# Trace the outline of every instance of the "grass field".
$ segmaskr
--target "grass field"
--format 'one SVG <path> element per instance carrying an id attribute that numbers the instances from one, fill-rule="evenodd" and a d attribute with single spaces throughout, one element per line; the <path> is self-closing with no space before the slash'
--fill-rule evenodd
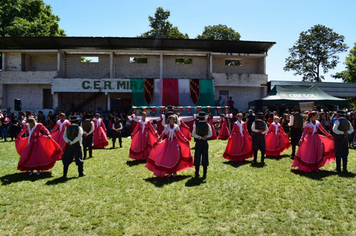
<path id="1" fill-rule="evenodd" d="M 0 235 L 184 235 L 356 235 L 356 187 L 355 176 L 356 170 L 355 151 L 351 149 L 349 157 L 349 170 L 353 173 L 346 175 L 336 175 L 334 162 L 324 167 L 317 173 L 303 173 L 291 170 L 288 149 L 280 159 L 266 159 L 267 166 L 254 168 L 249 162 L 239 163 L 231 163 L 221 157 L 227 141 L 210 141 L 210 163 L 207 180 L 191 178 L 195 174 L 193 169 L 182 172 L 175 178 L 155 178 L 152 173 L 145 168 L 145 163 L 129 160 L 128 155 L 130 140 L 125 138 L 123 144 L 125 148 L 98 150 L 94 150 L 94 157 L 85 161 L 84 166 L 85 177 L 77 179 L 77 170 L 74 162 L 70 167 L 67 181 L 61 180 L 63 164 L 59 161 L 50 172 L 43 173 L 39 176 L 29 176 L 16 170 L 18 158 L 13 142 L 0 142 Z"/>

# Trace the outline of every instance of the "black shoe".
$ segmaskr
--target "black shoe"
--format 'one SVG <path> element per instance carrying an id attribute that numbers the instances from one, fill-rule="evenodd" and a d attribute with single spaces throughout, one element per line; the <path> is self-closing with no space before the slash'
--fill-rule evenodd
<path id="1" fill-rule="evenodd" d="M 83 173 L 78 175 L 80 176 L 78 177 L 82 177 L 87 176 Z"/>
<path id="2" fill-rule="evenodd" d="M 195 173 L 195 177 L 194 175 L 195 178 L 199 178 L 199 173 Z"/>
<path id="3" fill-rule="evenodd" d="M 341 173 L 341 169 L 335 169 L 337 173 Z"/>
<path id="4" fill-rule="evenodd" d="M 205 174 L 204 173 L 202 178 L 205 179 L 207 178 L 207 175 Z"/>

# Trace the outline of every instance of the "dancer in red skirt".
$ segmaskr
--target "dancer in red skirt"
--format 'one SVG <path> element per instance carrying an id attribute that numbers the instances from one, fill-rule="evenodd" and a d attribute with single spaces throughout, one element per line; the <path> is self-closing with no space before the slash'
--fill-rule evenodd
<path id="1" fill-rule="evenodd" d="M 51 133 L 53 140 L 57 142 L 60 146 L 61 147 L 63 152 L 64 152 L 66 145 L 66 144 L 63 138 L 63 135 L 66 127 L 70 126 L 71 124 L 66 118 L 64 113 L 61 113 L 59 116 L 60 119 L 59 119 L 54 127 L 51 131 Z"/>
<path id="2" fill-rule="evenodd" d="M 279 157 L 282 152 L 287 149 L 291 146 L 288 136 L 284 131 L 282 125 L 278 122 L 280 122 L 280 118 L 276 116 L 275 116 L 273 121 L 270 125 L 267 133 L 265 137 L 266 147 L 266 156 L 270 156 Z"/>
<path id="3" fill-rule="evenodd" d="M 252 139 L 248 132 L 246 123 L 242 121 L 243 116 L 242 113 L 238 113 L 236 117 L 237 121 L 235 122 L 224 153 L 223 156 L 226 159 L 233 161 L 244 161 L 249 158 L 253 156 L 254 154 L 252 147 Z"/>
<path id="4" fill-rule="evenodd" d="M 146 112 L 142 112 L 141 117 L 142 115 L 142 119 L 138 121 L 131 135 L 131 140 L 132 138 L 130 149 L 129 157 L 136 160 L 148 159 L 149 156 L 153 145 L 155 141 L 156 141 L 158 136 L 156 131 L 153 127 L 150 121 L 149 122 L 146 118 L 147 115 Z"/>
<path id="5" fill-rule="evenodd" d="M 16 150 L 20 156 L 17 169 L 21 171 L 30 171 L 30 175 L 32 175 L 34 170 L 37 170 L 37 176 L 42 171 L 51 169 L 55 164 L 57 160 L 61 159 L 62 154 L 62 150 L 57 142 L 52 139 L 49 132 L 41 123 L 37 123 L 34 118 L 31 117 L 27 120 L 29 124 L 26 124 L 17 137 L 15 141 Z M 28 137 L 22 138 L 20 137 L 28 130 L 29 135 Z M 47 135 L 43 135 L 40 131 L 44 132 Z"/>
<path id="6" fill-rule="evenodd" d="M 301 144 L 298 150 L 291 167 L 298 167 L 300 171 L 309 172 L 313 171 L 318 172 L 319 168 L 335 160 L 335 152 L 333 140 L 331 139 L 332 135 L 325 130 L 317 119 L 317 112 L 311 112 L 308 116 L 308 123 L 305 124 L 303 133 L 300 142 Z M 327 137 L 318 134 L 318 130 L 322 131 Z"/>
<path id="7" fill-rule="evenodd" d="M 93 148 L 105 148 L 105 146 L 108 146 L 107 133 L 107 131 L 105 125 L 103 121 L 100 117 L 100 114 L 96 112 L 95 117 L 93 120 L 95 126 L 94 133 L 94 138 L 93 142 L 94 142 Z"/>
<path id="8" fill-rule="evenodd" d="M 178 125 L 176 124 L 177 120 L 177 115 L 169 115 L 169 124 L 165 126 L 165 129 L 155 143 L 153 147 L 146 165 L 146 168 L 153 172 L 157 177 L 163 177 L 168 174 L 168 177 L 172 176 L 175 177 L 176 173 L 184 170 L 193 167 L 193 161 L 190 148 L 188 139 L 184 137 Z M 159 141 L 167 134 L 167 138 L 160 142 Z"/>
<path id="9" fill-rule="evenodd" d="M 225 140 L 229 138 L 230 137 L 230 133 L 229 129 L 228 122 L 224 114 L 221 114 L 220 117 L 220 129 L 218 137 L 218 139 Z"/>
<path id="10" fill-rule="evenodd" d="M 209 138 L 207 139 L 212 140 L 217 139 L 217 136 L 213 120 L 213 115 L 211 114 L 209 114 L 207 119 L 207 123 L 209 123 L 211 127 L 212 131 L 212 136 Z"/>

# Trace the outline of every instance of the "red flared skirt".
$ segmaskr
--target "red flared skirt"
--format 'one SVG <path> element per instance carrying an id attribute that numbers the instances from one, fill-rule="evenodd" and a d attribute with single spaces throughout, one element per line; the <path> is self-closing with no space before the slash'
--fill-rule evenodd
<path id="1" fill-rule="evenodd" d="M 318 171 L 320 167 L 321 167 L 335 160 L 335 154 L 334 143 L 332 139 L 321 135 L 316 134 L 312 135 L 310 134 L 306 136 L 304 141 L 299 148 L 293 162 L 291 166 L 296 167 L 301 171 L 309 172 L 314 171 Z"/>
<path id="2" fill-rule="evenodd" d="M 253 156 L 254 154 L 252 147 L 252 141 L 251 137 L 244 135 L 246 136 L 241 136 L 241 134 L 237 132 L 228 140 L 228 142 L 223 155 L 224 158 L 233 161 L 244 161 L 249 158 Z"/>
<path id="3" fill-rule="evenodd" d="M 94 132 L 94 141 L 93 139 L 94 144 L 93 148 L 105 148 L 103 147 L 108 146 L 108 141 L 106 133 L 102 127 L 98 127 L 100 128 L 96 128 L 96 130 Z"/>
<path id="4" fill-rule="evenodd" d="M 268 156 L 273 156 L 278 157 L 283 151 L 287 149 L 291 146 L 288 136 L 279 132 L 278 132 L 276 136 L 275 132 L 269 132 L 265 137 L 266 146 L 266 150 L 265 154 Z"/>
<path id="5" fill-rule="evenodd" d="M 17 152 L 20 156 L 20 160 L 19 160 L 17 169 L 21 171 L 44 170 L 48 170 L 52 168 L 55 164 L 57 160 L 61 159 L 62 154 L 62 150 L 58 143 L 46 136 L 39 136 L 31 139 L 30 143 L 28 145 L 28 137 L 15 140 L 15 144 Z"/>
<path id="6" fill-rule="evenodd" d="M 175 138 L 171 140 L 166 139 L 160 143 L 153 147 L 149 158 L 146 164 L 146 168 L 153 172 L 155 176 L 162 177 L 168 174 L 176 173 L 193 167 L 193 161 L 189 145 L 189 143 L 184 142 Z"/>

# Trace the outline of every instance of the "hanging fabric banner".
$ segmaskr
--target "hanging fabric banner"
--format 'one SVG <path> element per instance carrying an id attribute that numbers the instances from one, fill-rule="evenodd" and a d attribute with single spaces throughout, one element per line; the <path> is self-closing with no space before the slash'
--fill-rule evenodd
<path id="1" fill-rule="evenodd" d="M 200 80 L 198 79 L 190 79 L 190 97 L 194 105 L 196 105 L 199 99 L 200 95 Z"/>
<path id="2" fill-rule="evenodd" d="M 154 79 L 144 79 L 144 98 L 148 105 L 150 105 L 153 100 L 154 96 Z"/>
<path id="3" fill-rule="evenodd" d="M 199 84 L 199 89 L 200 93 L 199 98 L 196 104 L 198 106 L 205 106 L 214 104 L 214 94 L 213 83 L 211 79 L 200 79 Z"/>
<path id="4" fill-rule="evenodd" d="M 135 106 L 146 106 L 148 105 L 145 99 L 144 98 L 144 79 L 138 78 L 131 78 L 130 81 L 131 91 L 132 89 L 133 102 Z"/>
<path id="5" fill-rule="evenodd" d="M 162 79 L 162 85 L 163 83 L 162 89 L 163 87 L 162 104 L 164 106 L 169 106 L 167 105 L 178 106 L 179 104 L 179 92 L 178 79 Z"/>

